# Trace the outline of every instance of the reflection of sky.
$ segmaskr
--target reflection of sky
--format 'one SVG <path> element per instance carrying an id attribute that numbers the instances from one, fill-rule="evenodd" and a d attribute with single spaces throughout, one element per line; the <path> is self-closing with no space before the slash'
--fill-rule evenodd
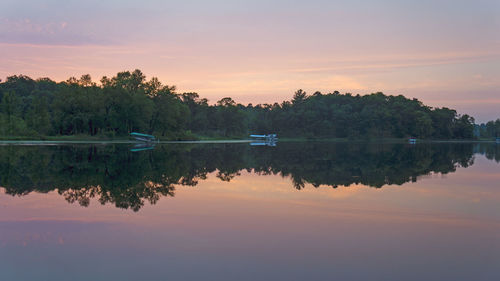
<path id="1" fill-rule="evenodd" d="M 0 196 L 0 280 L 7 280 L 164 280 L 411 280 L 497 280 L 500 275 L 500 198 L 498 164 L 476 155 L 475 165 L 444 176 L 432 176 L 400 186 L 385 186 L 380 189 L 363 186 L 340 187 L 336 189 L 321 187 L 316 189 L 309 185 L 303 190 L 294 190 L 289 179 L 276 176 L 257 176 L 245 173 L 228 183 L 211 176 L 194 187 L 178 187 L 174 198 L 163 198 L 154 206 L 147 205 L 136 213 L 93 201 L 89 208 L 67 203 L 58 193 L 34 194 L 22 197 Z"/>
<path id="2" fill-rule="evenodd" d="M 416 97 L 433 106 L 451 106 L 476 116 L 482 121 L 499 116 L 500 46 L 500 4 L 494 0 L 468 1 L 445 0 L 435 1 L 328 1 L 324 0 L 302 1 L 132 1 L 37 1 L 3 0 L 0 16 L 0 78 L 20 72 L 34 77 L 49 76 L 57 80 L 89 73 L 97 80 L 104 75 L 112 75 L 121 70 L 140 68 L 149 76 L 154 75 L 166 83 L 178 85 L 180 91 L 196 91 L 213 102 L 225 96 L 231 96 L 241 102 L 272 102 L 290 98 L 294 90 L 302 88 L 310 92 L 317 90 L 325 92 L 336 90 L 363 94 L 378 91 Z"/>

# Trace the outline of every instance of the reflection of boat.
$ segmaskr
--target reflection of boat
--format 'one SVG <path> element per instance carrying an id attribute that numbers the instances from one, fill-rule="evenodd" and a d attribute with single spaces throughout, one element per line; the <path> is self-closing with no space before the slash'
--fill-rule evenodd
<path id="1" fill-rule="evenodd" d="M 142 144 L 137 144 L 131 149 L 129 150 L 132 152 L 137 152 L 147 150 L 151 150 L 155 148 L 155 144 L 153 142 L 152 144 L 148 143 L 140 143 Z"/>
<path id="2" fill-rule="evenodd" d="M 276 146 L 276 141 L 272 141 L 268 142 L 264 141 L 253 141 L 249 143 L 251 144 L 249 145 L 254 146 Z"/>
<path id="3" fill-rule="evenodd" d="M 409 141 L 410 144 L 416 144 L 417 140 L 416 138 L 410 137 L 408 141 Z"/>
<path id="4" fill-rule="evenodd" d="M 155 136 L 146 134 L 139 133 L 133 132 L 129 134 L 133 137 L 138 141 L 147 142 L 156 142 L 158 141 Z"/>
<path id="5" fill-rule="evenodd" d="M 251 141 L 250 145 L 255 146 L 276 146 L 276 142 L 278 141 L 277 135 L 275 134 L 268 134 L 266 135 L 250 135 L 251 139 L 252 137 L 252 143 Z"/>

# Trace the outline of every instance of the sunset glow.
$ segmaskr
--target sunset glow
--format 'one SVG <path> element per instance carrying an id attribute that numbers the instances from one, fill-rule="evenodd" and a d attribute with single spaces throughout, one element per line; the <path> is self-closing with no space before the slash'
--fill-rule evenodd
<path id="1" fill-rule="evenodd" d="M 380 91 L 389 94 L 401 94 L 419 99 L 430 106 L 448 106 L 473 116 L 480 122 L 496 118 L 500 112 L 500 18 L 500 5 L 498 1 L 349 1 L 259 1 L 177 1 L 24 1 L 3 0 L 0 12 L 0 79 L 17 74 L 24 74 L 34 78 L 47 77 L 58 81 L 88 73 L 97 81 L 104 75 L 111 76 L 120 71 L 139 68 L 149 77 L 156 76 L 164 83 L 177 86 L 179 92 L 197 92 L 212 103 L 225 96 L 230 96 L 240 103 L 265 103 L 280 102 L 291 97 L 294 91 L 301 88 L 311 93 L 317 90 L 325 93 L 335 91 L 363 94 Z"/>

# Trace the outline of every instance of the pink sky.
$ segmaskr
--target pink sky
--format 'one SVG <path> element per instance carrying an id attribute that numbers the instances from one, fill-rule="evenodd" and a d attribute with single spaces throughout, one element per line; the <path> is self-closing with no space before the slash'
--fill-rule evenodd
<path id="1" fill-rule="evenodd" d="M 104 75 L 110 76 L 124 70 L 140 69 L 150 78 L 155 75 L 164 83 L 177 86 L 180 92 L 194 91 L 214 102 L 223 97 L 230 96 L 240 103 L 269 103 L 289 99 L 295 90 L 301 88 L 311 93 L 317 90 L 327 93 L 335 90 L 363 94 L 380 91 L 389 94 L 402 94 L 408 97 L 415 97 L 432 106 L 447 106 L 472 115 L 480 122 L 500 117 L 500 5 L 498 1 L 306 1 L 195 1 L 143 1 L 139 3 L 135 1 L 22 1 L 4 0 L 0 12 L 0 79 L 16 74 L 25 74 L 34 78 L 49 77 L 57 81 L 88 73 L 97 81 Z"/>

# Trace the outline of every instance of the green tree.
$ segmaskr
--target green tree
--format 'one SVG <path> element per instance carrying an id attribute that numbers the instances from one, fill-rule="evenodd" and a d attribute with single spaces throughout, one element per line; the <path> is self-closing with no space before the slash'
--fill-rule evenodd
<path id="1" fill-rule="evenodd" d="M 44 96 L 39 96 L 34 99 L 32 108 L 30 114 L 31 128 L 37 132 L 41 135 L 46 135 L 50 133 L 51 129 L 51 125 L 49 111 L 49 106 L 47 100 Z"/>
<path id="2" fill-rule="evenodd" d="M 245 123 L 244 125 L 245 116 L 243 112 L 238 107 L 233 99 L 227 97 L 217 101 L 217 119 L 216 119 L 218 131 L 225 137 L 238 135 L 245 132 Z"/>
<path id="3" fill-rule="evenodd" d="M 20 123 L 23 121 L 18 118 L 20 111 L 20 106 L 18 98 L 14 92 L 9 91 L 4 94 L 2 100 L 1 104 L 2 114 L 2 126 L 4 129 L 4 134 L 10 135 L 14 135 L 16 133 L 21 133 L 17 129 L 24 126 Z"/>

